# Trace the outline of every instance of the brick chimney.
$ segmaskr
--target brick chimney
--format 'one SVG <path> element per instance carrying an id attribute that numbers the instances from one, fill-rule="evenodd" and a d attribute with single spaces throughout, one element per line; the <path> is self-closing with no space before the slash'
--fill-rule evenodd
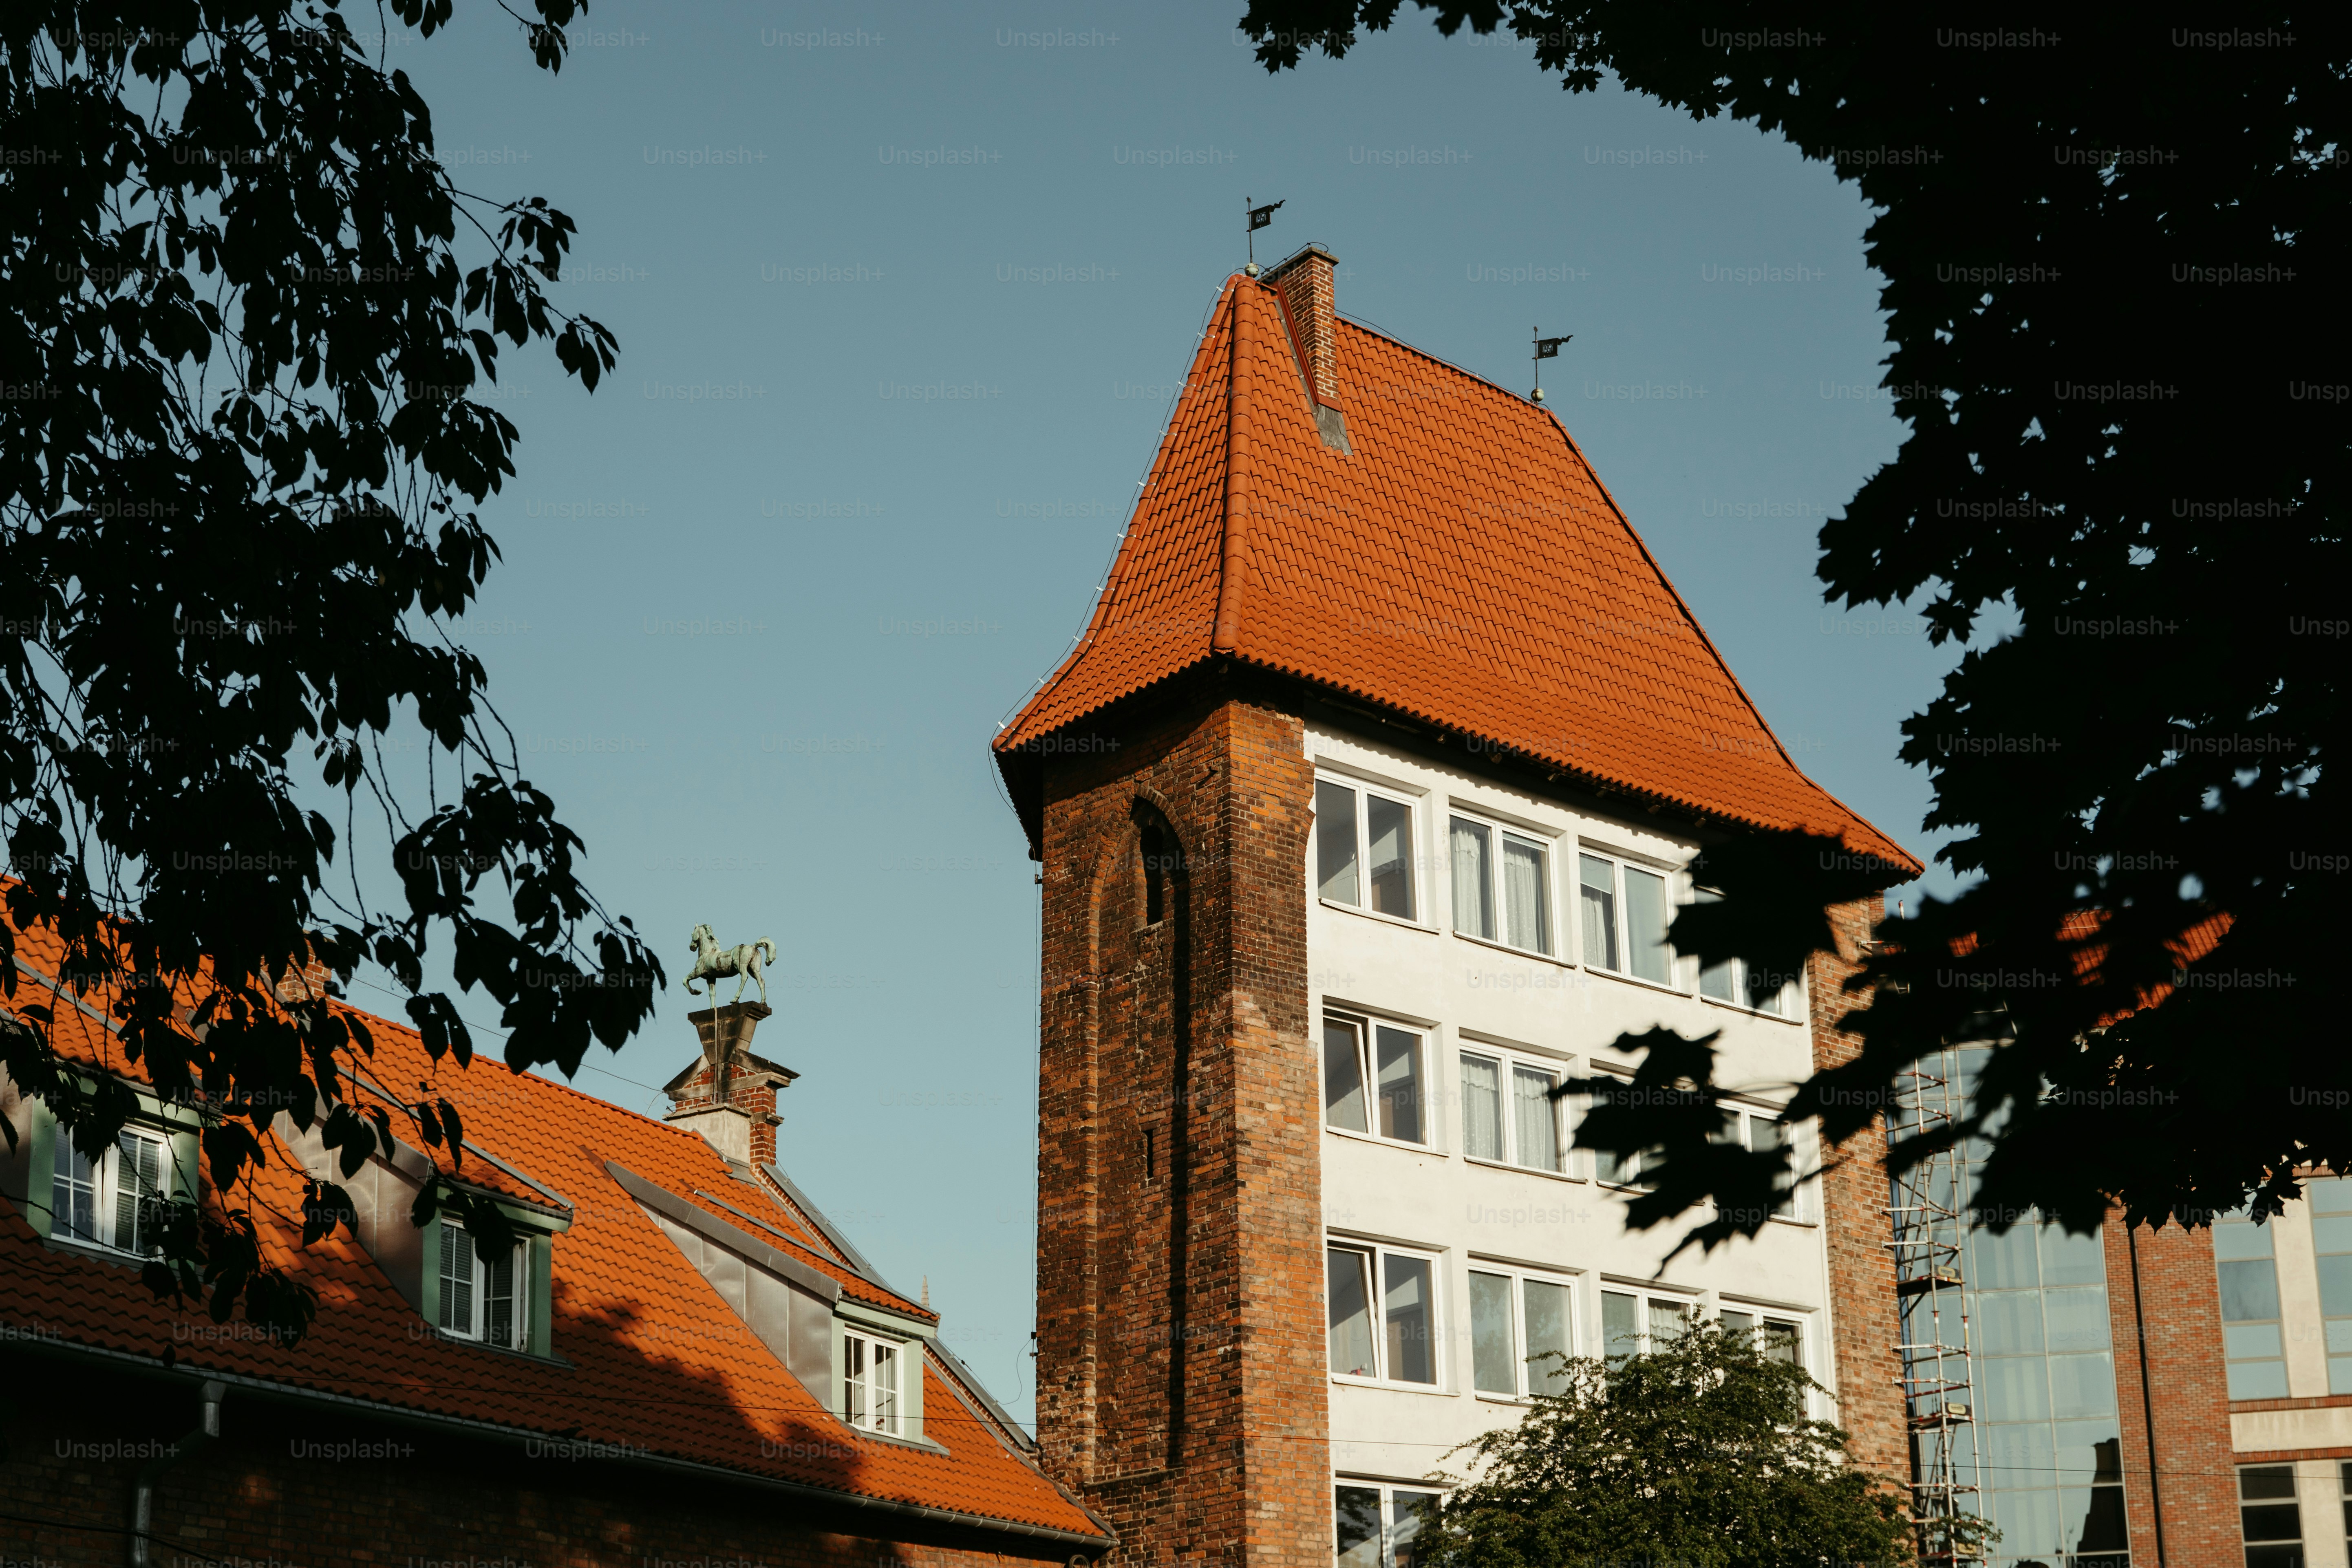
<path id="1" fill-rule="evenodd" d="M 740 1003 L 687 1015 L 700 1037 L 702 1054 L 664 1088 L 673 1104 L 665 1120 L 699 1133 L 728 1160 L 737 1164 L 760 1165 L 774 1163 L 777 1152 L 777 1094 L 798 1075 L 751 1052 L 748 1047 L 758 1024 L 772 1012 L 762 1003 Z"/>
<path id="2" fill-rule="evenodd" d="M 1338 367 L 1335 288 L 1336 258 L 1319 245 L 1309 245 L 1268 270 L 1264 280 L 1282 299 L 1300 370 L 1325 444 L 1344 452 L 1350 450 L 1347 439 Z"/>

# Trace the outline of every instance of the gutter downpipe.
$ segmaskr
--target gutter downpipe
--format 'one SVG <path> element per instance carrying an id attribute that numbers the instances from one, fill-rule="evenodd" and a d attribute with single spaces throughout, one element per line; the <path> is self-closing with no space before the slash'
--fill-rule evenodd
<path id="1" fill-rule="evenodd" d="M 202 1386 L 202 1416 L 198 1426 L 142 1466 L 134 1482 L 130 1552 L 131 1568 L 151 1568 L 149 1549 L 154 1493 L 161 1476 L 182 1459 L 194 1455 L 219 1439 L 219 1410 L 226 1391 L 226 1382 L 207 1379 Z"/>

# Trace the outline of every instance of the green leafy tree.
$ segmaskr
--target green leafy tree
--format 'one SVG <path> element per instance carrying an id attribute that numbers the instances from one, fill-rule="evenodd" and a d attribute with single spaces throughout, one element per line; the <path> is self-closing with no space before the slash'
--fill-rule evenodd
<path id="1" fill-rule="evenodd" d="M 163 1094 L 206 1107 L 204 1149 L 216 1202 L 165 1216 L 152 1287 L 299 1336 L 315 1307 L 299 1279 L 263 1265 L 249 1186 L 279 1111 L 322 1130 L 346 1176 L 394 1135 L 394 1113 L 350 1088 L 370 1040 L 286 980 L 315 958 L 343 976 L 373 960 L 413 993 L 406 1008 L 436 1059 L 467 1065 L 473 1046 L 451 996 L 425 989 L 429 954 L 499 1005 L 509 1068 L 577 1067 L 592 1040 L 617 1047 L 648 1015 L 661 970 L 627 921 L 608 917 L 576 875 L 577 839 L 529 780 L 485 693 L 484 667 L 452 631 L 499 552 L 472 510 L 512 474 L 517 428 L 482 398 L 504 349 L 544 342 L 589 391 L 614 362 L 613 335 L 549 300 L 574 226 L 542 199 L 497 200 L 461 191 L 436 158 L 428 105 L 383 53 L 405 27 L 429 38 L 451 17 L 450 0 L 400 0 L 373 16 L 394 37 L 357 39 L 332 0 L 26 0 L 0 8 L 0 814 L 10 859 L 5 907 L 18 928 L 53 927 L 67 942 L 59 974 L 29 973 L 0 926 L 0 990 L 21 1022 L 0 1026 L 0 1066 L 53 1108 L 85 1152 L 105 1149 L 133 1107 L 121 1085 L 60 1061 L 52 1026 L 82 997 L 104 1004 L 122 1060 L 142 1062 Z M 464 1128 L 445 1094 L 421 1084 L 404 1116 L 457 1170 Z M 557 71 L 575 0 L 539 0 L 522 47 Z M 331 1182 L 312 1184 L 303 1218 L 313 1238 L 351 1218 L 350 1200 Z M 498 1229 L 444 1174 L 420 1199 Z M 305 782 L 343 795 L 341 823 L 297 803 Z M 365 887 L 397 889 L 395 908 L 372 906 Z"/>
<path id="2" fill-rule="evenodd" d="M 1472 1479 L 1452 1489 L 1424 1529 L 1415 1560 L 1439 1568 L 1819 1568 L 1823 1564 L 1908 1564 L 1913 1559 L 1900 1493 L 1847 1463 L 1845 1433 L 1807 1415 L 1807 1394 L 1817 1386 L 1800 1366 L 1764 1355 L 1752 1338 L 1699 1320 L 1649 1354 L 1578 1360 L 1547 1357 L 1560 1372 L 1552 1391 L 1538 1393 L 1519 1424 L 1490 1432 L 1465 1446 Z"/>
<path id="3" fill-rule="evenodd" d="M 1857 978 L 1861 1056 L 1803 1084 L 1790 1110 L 1843 1141 L 1880 1114 L 1907 1066 L 1948 1040 L 2000 1039 L 1964 1121 L 1894 1150 L 1898 1167 L 1971 1136 L 1990 1144 L 1974 1202 L 1996 1227 L 2036 1208 L 2080 1231 L 2118 1204 L 2134 1223 L 2193 1222 L 2247 1199 L 2273 1213 L 2309 1166 L 2352 1170 L 2352 1065 L 2334 1005 L 2348 836 L 2324 763 L 2344 737 L 2347 456 L 2343 260 L 2352 210 L 2352 16 L 2330 10 L 2154 8 L 2058 20 L 1962 19 L 1865 4 L 1654 5 L 1632 0 L 1423 0 L 1444 33 L 1508 27 L 1572 93 L 1611 78 L 1701 121 L 1724 114 L 1782 137 L 1861 194 L 1891 347 L 1883 384 L 1906 438 L 1820 533 L 1825 596 L 1848 605 L 1920 603 L 1934 642 L 1969 641 L 1989 611 L 2019 617 L 2017 634 L 1964 652 L 1935 701 L 1906 721 L 1902 759 L 1928 771 L 1941 858 L 1967 885 L 1887 935 Z M 1765 1224 L 1788 1159 L 1708 1144 L 1713 1044 L 1655 1038 L 1645 1088 L 1690 1092 L 1602 1108 L 1582 1135 L 1605 1148 L 1654 1148 L 1641 1223 L 1717 1204 L 1694 1237 L 1707 1247 Z M 1900 879 L 1825 839 L 1751 837 L 1707 852 L 1704 874 L 1726 898 L 1680 913 L 1670 934 L 1680 951 L 1788 973 L 1832 942 L 1822 910 Z M 1348 50 L 1397 16 L 1400 0 L 1252 0 L 1244 21 L 1270 71 Z"/>

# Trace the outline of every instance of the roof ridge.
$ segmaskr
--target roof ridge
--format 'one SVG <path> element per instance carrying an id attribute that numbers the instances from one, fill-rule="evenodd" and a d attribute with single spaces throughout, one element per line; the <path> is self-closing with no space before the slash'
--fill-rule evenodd
<path id="1" fill-rule="evenodd" d="M 1228 289 L 1233 321 L 1227 337 L 1225 482 L 1220 561 L 1220 587 L 1211 641 L 1212 652 L 1230 654 L 1237 650 L 1242 585 L 1242 556 L 1246 543 L 1249 463 L 1249 418 L 1243 388 L 1247 317 L 1241 304 L 1246 291 L 1237 274 Z"/>

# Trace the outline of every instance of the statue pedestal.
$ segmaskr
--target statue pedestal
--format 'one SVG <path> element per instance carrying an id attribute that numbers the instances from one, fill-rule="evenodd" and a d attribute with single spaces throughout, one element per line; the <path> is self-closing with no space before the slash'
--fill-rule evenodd
<path id="1" fill-rule="evenodd" d="M 697 1029 L 705 1060 L 715 1065 L 725 1061 L 738 1052 L 748 1052 L 758 1024 L 772 1015 L 772 1007 L 757 1002 L 740 1002 L 688 1014 L 688 1019 Z"/>
<path id="2" fill-rule="evenodd" d="M 740 1164 L 769 1163 L 775 1159 L 776 1094 L 797 1076 L 785 1068 L 753 1054 L 749 1048 L 758 1024 L 772 1014 L 767 1005 L 743 1001 L 688 1014 L 701 1042 L 701 1054 L 665 1087 L 673 1105 L 664 1120 L 699 1133 L 730 1162 Z"/>

